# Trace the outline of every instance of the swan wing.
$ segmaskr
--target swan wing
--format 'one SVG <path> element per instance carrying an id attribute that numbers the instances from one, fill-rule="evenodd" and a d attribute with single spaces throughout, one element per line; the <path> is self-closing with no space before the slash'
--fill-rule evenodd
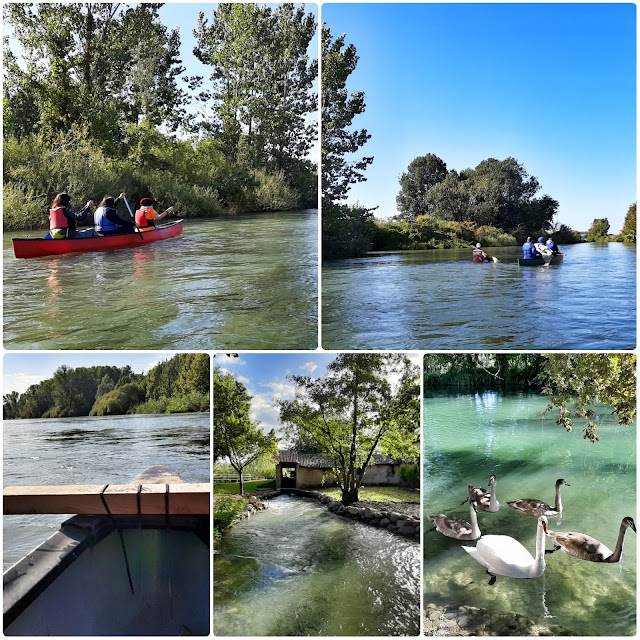
<path id="1" fill-rule="evenodd" d="M 602 562 L 614 553 L 611 550 L 598 540 L 588 535 L 574 532 L 559 532 L 549 531 L 548 536 L 555 546 L 559 546 L 567 554 L 580 559 L 596 562 Z"/>
<path id="2" fill-rule="evenodd" d="M 469 498 L 471 500 L 475 500 L 477 503 L 485 499 L 488 501 L 490 497 L 490 492 L 486 491 L 480 487 L 475 487 L 469 484 L 468 486 Z"/>
<path id="3" fill-rule="evenodd" d="M 482 556 L 480 555 L 475 547 L 461 546 L 471 557 L 488 570 L 493 573 L 492 568 Z"/>
<path id="4" fill-rule="evenodd" d="M 556 514 L 555 510 L 546 503 L 537 499 L 520 499 L 513 501 L 508 501 L 507 504 L 513 509 L 529 515 L 538 517 L 542 515 Z"/>
<path id="5" fill-rule="evenodd" d="M 491 566 L 493 572 L 502 575 L 517 577 L 524 572 L 534 563 L 534 559 L 526 548 L 520 543 L 512 537 L 500 535 L 489 535 L 480 537 L 476 545 L 477 551 L 487 564 Z"/>
<path id="6" fill-rule="evenodd" d="M 458 539 L 462 539 L 473 535 L 473 529 L 471 524 L 459 518 L 442 514 L 435 516 L 429 516 L 439 532 L 446 536 Z"/>

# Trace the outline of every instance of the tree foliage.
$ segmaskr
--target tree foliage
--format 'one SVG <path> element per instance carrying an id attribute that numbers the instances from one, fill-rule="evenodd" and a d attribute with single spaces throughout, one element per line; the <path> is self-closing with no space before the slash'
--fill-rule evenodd
<path id="1" fill-rule="evenodd" d="M 333 472 L 341 489 L 343 503 L 348 504 L 358 500 L 358 493 L 366 468 L 374 462 L 373 453 L 380 453 L 398 458 L 417 458 L 417 453 L 413 444 L 419 437 L 419 385 L 417 368 L 403 355 L 381 354 L 339 354 L 328 367 L 327 376 L 317 379 L 305 376 L 289 376 L 296 387 L 296 398 L 290 401 L 280 401 L 280 418 L 291 439 L 302 438 L 312 442 L 332 463 Z M 392 384 L 392 375 L 399 377 L 399 382 Z"/>
<path id="2" fill-rule="evenodd" d="M 546 412 L 558 409 L 559 414 L 556 423 L 568 431 L 572 430 L 574 417 L 584 420 L 583 437 L 593 443 L 600 440 L 594 407 L 598 403 L 609 405 L 621 425 L 629 426 L 636 417 L 636 356 L 632 354 L 570 354 L 564 353 L 545 356 L 546 360 L 544 371 L 546 377 L 544 393 L 551 396 Z"/>
<path id="3" fill-rule="evenodd" d="M 598 219 L 594 219 L 592 225 L 588 231 L 587 236 L 587 242 L 593 242 L 605 241 L 608 239 L 608 235 L 610 224 L 607 218 L 602 218 Z"/>
<path id="4" fill-rule="evenodd" d="M 410 163 L 406 171 L 400 176 L 400 191 L 396 199 L 400 219 L 414 219 L 421 215 L 426 215 L 430 213 L 430 205 L 426 198 L 428 192 L 447 178 L 447 170 L 446 163 L 435 154 L 428 154 L 416 158 Z M 453 177 L 458 173 L 452 172 Z"/>
<path id="5" fill-rule="evenodd" d="M 633 203 L 629 208 L 625 218 L 621 233 L 622 238 L 624 242 L 635 244 L 636 240 L 637 223 L 636 216 L 636 203 Z"/>
<path id="6" fill-rule="evenodd" d="M 31 386 L 22 394 L 15 392 L 5 395 L 3 399 L 3 419 L 30 418 L 48 418 L 135 413 L 148 402 L 161 400 L 150 412 L 179 411 L 180 404 L 203 411 L 209 411 L 209 356 L 205 353 L 183 353 L 158 364 L 146 374 L 137 374 L 129 367 L 101 366 L 73 368 L 63 365 L 56 370 L 53 377 Z M 174 409 L 170 407 L 172 401 Z"/>
<path id="7" fill-rule="evenodd" d="M 240 494 L 243 495 L 243 472 L 246 467 L 264 456 L 277 454 L 277 439 L 274 429 L 265 434 L 250 417 L 250 405 L 251 397 L 242 383 L 238 381 L 232 373 L 223 372 L 219 367 L 215 367 L 213 376 L 214 384 L 214 420 L 213 424 L 214 444 L 214 461 L 226 458 L 239 475 L 240 487 Z"/>

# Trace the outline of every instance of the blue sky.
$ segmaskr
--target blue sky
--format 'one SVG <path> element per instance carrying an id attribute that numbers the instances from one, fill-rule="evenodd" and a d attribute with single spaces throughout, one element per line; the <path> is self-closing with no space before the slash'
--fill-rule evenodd
<path id="1" fill-rule="evenodd" d="M 15 391 L 22 393 L 31 385 L 52 377 L 57 368 L 65 364 L 73 368 L 106 365 L 121 367 L 128 365 L 137 373 L 147 372 L 161 361 L 170 359 L 176 352 L 114 353 L 90 352 L 78 353 L 60 352 L 62 353 L 13 353 L 5 354 L 3 360 L 3 394 Z"/>
<path id="2" fill-rule="evenodd" d="M 309 352 L 308 353 L 262 354 L 240 354 L 236 359 L 225 354 L 216 354 L 213 362 L 224 370 L 234 373 L 237 379 L 244 384 L 252 397 L 251 404 L 252 419 L 260 421 L 260 426 L 265 432 L 273 428 L 280 436 L 279 410 L 275 403 L 276 398 L 287 400 L 293 399 L 295 395 L 295 388 L 291 381 L 286 378 L 290 375 L 305 375 L 317 378 L 326 375 L 326 366 L 336 358 L 336 353 Z M 407 354 L 414 364 L 420 365 L 421 358 L 420 354 Z"/>
<path id="3" fill-rule="evenodd" d="M 586 230 L 595 217 L 609 217 L 612 233 L 620 229 L 629 205 L 636 200 L 635 4 L 341 4 L 323 4 L 322 17 L 335 36 L 346 33 L 346 42 L 355 44 L 360 60 L 349 80 L 348 89 L 365 91 L 367 110 L 353 121 L 357 128 L 367 128 L 373 137 L 358 153 L 376 157 L 366 174 L 369 180 L 353 186 L 348 201 L 379 207 L 376 217 L 394 216 L 399 177 L 414 157 L 432 152 L 444 160 L 450 170 L 474 167 L 484 158 L 514 156 L 543 186 L 538 195 L 549 194 L 560 202 L 558 220 L 578 230 Z"/>

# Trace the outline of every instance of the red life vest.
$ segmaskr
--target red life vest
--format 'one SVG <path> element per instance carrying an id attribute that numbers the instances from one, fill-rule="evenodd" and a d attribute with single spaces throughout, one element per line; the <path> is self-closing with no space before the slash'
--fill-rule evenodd
<path id="1" fill-rule="evenodd" d="M 155 227 L 155 222 L 153 218 L 157 212 L 153 208 L 149 207 L 142 207 L 136 211 L 135 216 L 135 221 L 138 228 Z M 147 216 L 147 212 L 153 213 L 150 220 Z"/>
<path id="2" fill-rule="evenodd" d="M 69 228 L 69 222 L 68 218 L 64 214 L 64 207 L 58 207 L 54 209 L 50 209 L 50 229 Z"/>

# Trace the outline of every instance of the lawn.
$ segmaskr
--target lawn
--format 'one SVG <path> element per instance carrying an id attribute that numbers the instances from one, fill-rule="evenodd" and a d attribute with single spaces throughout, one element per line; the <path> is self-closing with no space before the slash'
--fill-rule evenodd
<path id="1" fill-rule="evenodd" d="M 403 502 L 420 503 L 420 496 L 419 492 L 404 487 L 388 486 L 370 486 L 366 487 L 361 487 L 359 491 L 359 500 L 368 500 L 378 502 Z M 338 499 L 342 496 L 339 486 L 320 489 L 322 492 Z"/>
<path id="2" fill-rule="evenodd" d="M 244 481 L 244 492 L 249 493 L 258 489 L 275 489 L 275 480 L 264 480 Z M 228 495 L 235 494 L 239 494 L 240 491 L 239 482 L 223 483 L 214 481 L 214 494 L 223 494 Z"/>

